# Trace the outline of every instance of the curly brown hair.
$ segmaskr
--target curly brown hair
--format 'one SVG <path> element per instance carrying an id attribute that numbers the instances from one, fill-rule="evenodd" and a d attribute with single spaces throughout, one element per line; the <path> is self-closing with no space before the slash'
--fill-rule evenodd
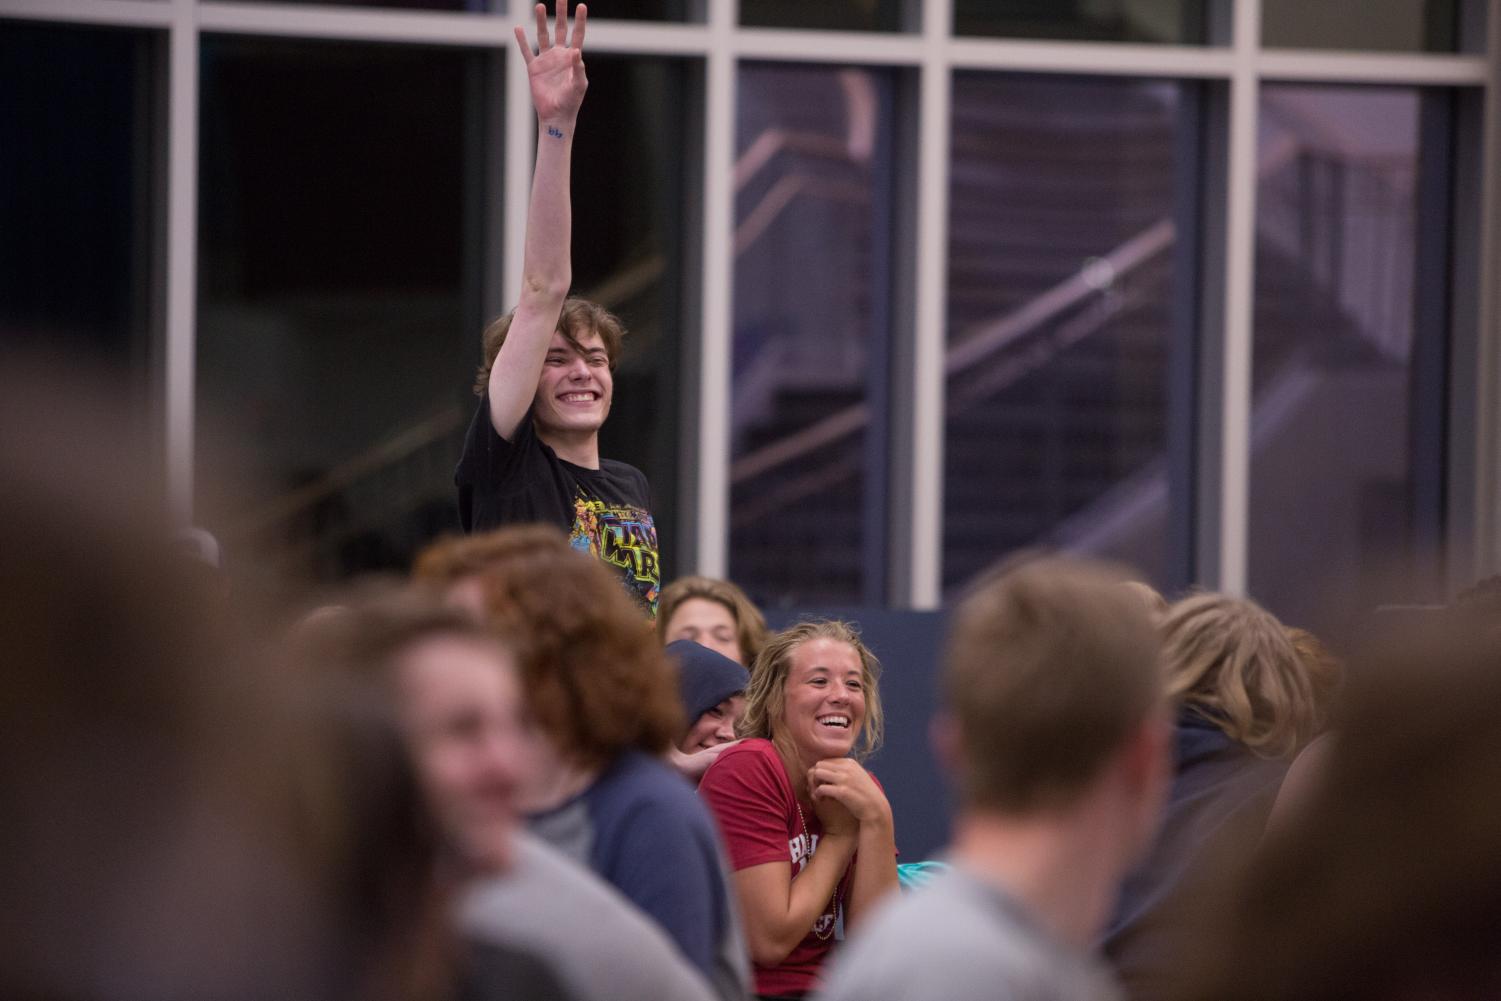
<path id="1" fill-rule="evenodd" d="M 618 363 L 626 331 L 621 319 L 602 306 L 581 298 L 569 297 L 564 302 L 556 329 L 573 349 L 582 353 L 581 338 L 592 332 L 598 334 L 605 349 L 610 369 L 613 371 Z M 514 311 L 499 317 L 487 325 L 482 335 L 483 360 L 476 373 L 476 380 L 473 388 L 475 395 L 482 395 L 488 387 L 490 372 L 509 331 L 514 315 Z"/>
<path id="2" fill-rule="evenodd" d="M 741 588 L 730 581 L 700 576 L 685 576 L 673 581 L 664 588 L 659 597 L 656 621 L 660 638 L 665 642 L 667 638 L 666 631 L 673 615 L 684 602 L 695 598 L 714 602 L 728 609 L 735 620 L 737 645 L 741 653 L 742 664 L 749 666 L 754 662 L 767 638 L 768 631 L 764 617 Z"/>
<path id="3" fill-rule="evenodd" d="M 482 584 L 487 624 L 498 631 L 515 652 L 528 708 L 534 720 L 567 758 L 584 767 L 598 767 L 632 747 L 654 754 L 665 752 L 684 726 L 674 671 L 652 629 L 615 578 L 594 558 L 573 550 L 560 530 L 548 525 L 521 525 L 474 536 L 441 540 L 419 555 L 413 573 L 418 582 L 443 587 L 471 577 Z"/>

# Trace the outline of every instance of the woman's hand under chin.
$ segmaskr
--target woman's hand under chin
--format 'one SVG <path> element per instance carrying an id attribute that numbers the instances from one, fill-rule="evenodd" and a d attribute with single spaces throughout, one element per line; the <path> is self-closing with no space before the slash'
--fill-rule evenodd
<path id="1" fill-rule="evenodd" d="M 809 769 L 808 784 L 811 796 L 822 821 L 826 803 L 834 804 L 850 815 L 857 824 L 891 823 L 891 809 L 886 796 L 863 766 L 852 758 L 831 758 L 819 762 Z M 831 814 L 837 823 L 841 818 L 831 808 Z"/>
<path id="2" fill-rule="evenodd" d="M 824 837 L 854 836 L 858 833 L 859 821 L 841 801 L 825 793 L 821 795 L 817 786 L 813 784 L 810 771 L 810 781 L 809 786 L 816 813 L 823 828 Z"/>

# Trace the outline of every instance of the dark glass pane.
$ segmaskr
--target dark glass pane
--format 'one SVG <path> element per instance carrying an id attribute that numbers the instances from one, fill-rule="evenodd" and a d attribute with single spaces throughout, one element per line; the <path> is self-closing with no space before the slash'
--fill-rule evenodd
<path id="1" fill-rule="evenodd" d="M 303 5 L 313 4 L 326 7 L 374 7 L 434 11 L 465 11 L 479 13 L 496 12 L 505 13 L 507 0 L 263 0 L 263 2 Z M 523 0 L 513 0 L 519 3 Z"/>
<path id="2" fill-rule="evenodd" d="M 607 4 L 595 2 L 590 8 L 591 16 L 598 19 L 669 21 L 700 20 L 700 8 L 696 0 L 608 0 Z M 579 0 L 569 0 L 571 10 Z M 512 0 L 514 4 L 523 0 Z"/>
<path id="3" fill-rule="evenodd" d="M 535 5 L 531 0 L 268 0 L 273 3 L 346 7 L 374 7 L 504 14 L 509 10 L 528 11 Z M 598 19 L 664 21 L 682 21 L 690 19 L 697 9 L 694 0 L 606 0 L 590 4 L 591 16 Z M 554 0 L 545 0 L 549 14 L 554 10 Z M 571 12 L 580 0 L 567 0 Z"/>
<path id="4" fill-rule="evenodd" d="M 813 3 L 806 0 L 741 0 L 740 23 L 746 26 L 815 29 L 896 31 L 902 27 L 903 0 L 819 0 Z"/>
<path id="5" fill-rule="evenodd" d="M 601 455 L 634 464 L 646 473 L 652 489 L 653 514 L 660 536 L 664 582 L 679 571 L 678 457 L 681 439 L 681 357 L 683 345 L 684 202 L 688 122 L 687 78 L 690 64 L 674 59 L 595 56 L 588 57 L 589 91 L 579 121 L 573 168 L 575 293 L 602 303 L 622 318 L 628 331 L 623 358 L 615 373 L 612 413 L 601 433 Z"/>
<path id="6" fill-rule="evenodd" d="M 1174 84 L 1116 80 L 1058 80 L 961 73 L 954 82 L 943 577 L 950 591 L 1017 549 L 1036 546 L 1129 561 L 1151 582 L 1170 587 L 1178 576 L 1169 553 L 1170 522 L 1188 517 L 1169 502 L 1169 373 L 1176 347 L 1174 280 L 1178 267 L 1174 213 L 1181 98 Z"/>
<path id="7" fill-rule="evenodd" d="M 1197 44 L 1206 42 L 1206 0 L 954 0 L 954 34 L 1019 38 Z"/>
<path id="8" fill-rule="evenodd" d="M 1415 395 L 1414 371 L 1419 99 L 1416 91 L 1268 86 L 1263 91 L 1257 238 L 1249 545 L 1249 591 L 1296 625 L 1341 627 L 1376 603 L 1419 599 L 1411 572 L 1417 459 L 1413 451 L 1437 446 L 1413 437 L 1414 417 L 1427 402 Z M 1443 329 L 1423 329 L 1422 337 L 1443 339 Z M 1395 570 L 1403 576 L 1395 591 L 1387 574 Z"/>
<path id="9" fill-rule="evenodd" d="M 0 22 L 0 348 L 53 350 L 127 372 L 117 383 L 143 413 L 148 409 L 153 355 L 160 338 L 158 306 L 163 207 L 153 188 L 154 172 L 160 170 L 156 60 L 161 39 L 150 32 Z"/>
<path id="10" fill-rule="evenodd" d="M 732 577 L 766 605 L 879 602 L 885 558 L 880 516 L 868 510 L 885 492 L 869 489 L 871 451 L 884 452 L 884 428 L 870 416 L 886 412 L 881 399 L 889 322 L 884 297 L 890 282 L 891 77 L 871 70 L 750 65 L 740 71 L 739 92 L 732 432 L 730 565 Z"/>
<path id="11" fill-rule="evenodd" d="M 1453 52 L 1456 47 L 1458 0 L 1321 0 L 1313 4 L 1303 0 L 1263 0 L 1262 44 L 1267 47 L 1351 49 L 1356 50 Z"/>
<path id="12" fill-rule="evenodd" d="M 403 567 L 416 547 L 457 523 L 452 471 L 475 398 L 470 394 L 480 324 L 475 222 L 484 216 L 477 192 L 484 102 L 501 98 L 487 80 L 485 55 L 464 50 L 208 36 L 202 47 L 198 400 L 206 421 L 198 437 L 198 458 L 210 470 L 238 440 L 252 443 L 223 530 L 231 547 L 250 545 L 278 557 L 288 574 L 327 580 L 362 570 Z"/>

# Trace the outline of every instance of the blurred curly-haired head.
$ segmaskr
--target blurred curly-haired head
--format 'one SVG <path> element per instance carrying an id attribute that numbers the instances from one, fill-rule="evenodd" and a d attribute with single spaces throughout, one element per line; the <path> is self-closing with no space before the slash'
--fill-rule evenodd
<path id="1" fill-rule="evenodd" d="M 534 721 L 564 756 L 585 767 L 598 767 L 632 747 L 654 754 L 664 752 L 684 727 L 674 671 L 653 629 L 617 579 L 597 559 L 572 549 L 559 528 L 524 524 L 470 537 L 441 540 L 419 555 L 413 572 L 417 582 L 443 588 L 471 579 L 481 595 L 486 624 L 504 636 L 516 655 L 528 709 Z"/>

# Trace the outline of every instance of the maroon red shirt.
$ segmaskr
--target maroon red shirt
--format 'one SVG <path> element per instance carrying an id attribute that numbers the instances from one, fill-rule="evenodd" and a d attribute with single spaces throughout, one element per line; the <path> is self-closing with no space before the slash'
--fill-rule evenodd
<path id="1" fill-rule="evenodd" d="M 751 737 L 721 753 L 700 782 L 699 791 L 717 820 L 734 871 L 772 862 L 790 861 L 794 881 L 806 866 L 824 832 L 815 811 L 803 809 L 801 819 L 790 776 L 771 741 Z M 843 940 L 844 910 L 857 859 L 852 858 L 833 896 L 811 930 L 779 966 L 754 965 L 755 993 L 765 995 L 808 993 L 817 987 L 819 970 L 836 941 Z"/>

